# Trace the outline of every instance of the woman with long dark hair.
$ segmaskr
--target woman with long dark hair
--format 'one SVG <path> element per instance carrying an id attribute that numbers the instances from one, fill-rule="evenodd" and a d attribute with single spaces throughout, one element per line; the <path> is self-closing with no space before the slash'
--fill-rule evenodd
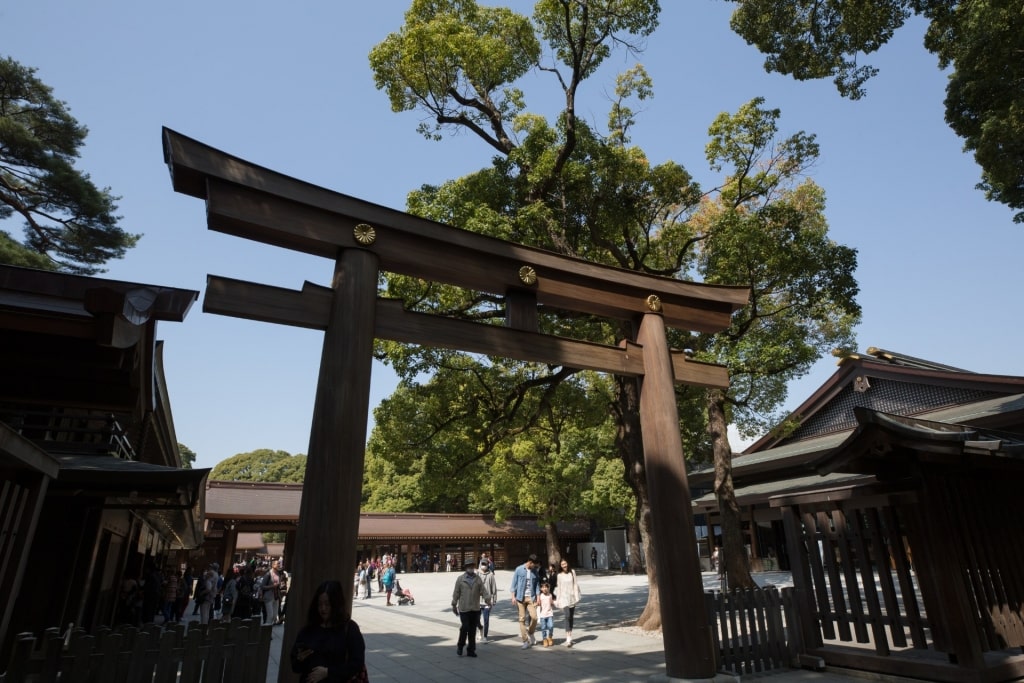
<path id="1" fill-rule="evenodd" d="M 567 560 L 562 559 L 560 565 L 560 572 L 556 574 L 557 580 L 557 591 L 556 606 L 562 610 L 565 616 L 566 646 L 572 648 L 572 636 L 575 607 L 580 602 L 581 594 L 576 572 L 571 569 Z"/>
<path id="2" fill-rule="evenodd" d="M 345 609 L 341 582 L 334 580 L 322 582 L 316 590 L 307 611 L 306 623 L 300 631 L 291 650 L 291 665 L 294 672 L 301 674 L 300 683 L 363 681 L 367 680 L 365 662 L 365 642 L 357 623 L 352 620 Z"/>

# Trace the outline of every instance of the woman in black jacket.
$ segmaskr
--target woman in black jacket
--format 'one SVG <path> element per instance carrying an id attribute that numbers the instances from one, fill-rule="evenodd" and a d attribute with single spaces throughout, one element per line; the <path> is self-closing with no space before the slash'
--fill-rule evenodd
<path id="1" fill-rule="evenodd" d="M 365 642 L 357 624 L 349 618 L 344 609 L 342 589 L 340 582 L 332 580 L 323 583 L 318 587 L 308 609 L 306 625 L 301 629 L 291 650 L 291 665 L 294 672 L 301 674 L 301 683 L 336 682 L 346 682 L 358 676 L 355 680 L 367 680 L 365 670 Z"/>

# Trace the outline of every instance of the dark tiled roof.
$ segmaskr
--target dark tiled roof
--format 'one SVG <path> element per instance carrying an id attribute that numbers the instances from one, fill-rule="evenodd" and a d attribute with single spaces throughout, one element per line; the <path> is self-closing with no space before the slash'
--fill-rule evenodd
<path id="1" fill-rule="evenodd" d="M 733 478 L 739 488 L 774 479 L 812 475 L 813 471 L 811 464 L 816 458 L 842 445 L 855 430 L 847 430 L 814 438 L 796 441 L 761 451 L 733 456 Z M 971 425 L 982 424 L 1002 416 L 1024 411 L 1024 393 L 996 398 L 919 413 L 918 418 L 936 422 Z M 707 466 L 695 470 L 688 475 L 689 484 L 695 488 L 711 488 L 714 480 L 714 466 Z"/>
<path id="2" fill-rule="evenodd" d="M 821 456 L 811 464 L 821 474 L 839 473 L 870 474 L 887 479 L 914 476 L 918 470 L 915 463 L 919 461 L 934 461 L 946 467 L 955 465 L 960 469 L 967 464 L 972 472 L 997 464 L 1003 470 L 1014 460 L 1019 472 L 1024 466 L 1024 436 L 978 429 L 957 423 L 891 415 L 865 409 L 857 409 L 856 414 L 859 426 L 841 446 Z"/>
<path id="3" fill-rule="evenodd" d="M 859 407 L 900 415 L 917 415 L 1024 392 L 1024 377 L 976 373 L 872 347 L 866 355 L 851 354 L 841 358 L 837 371 L 817 390 L 788 416 L 787 423 L 799 425 L 785 436 L 769 433 L 748 447 L 744 453 L 751 453 L 830 433 L 850 431 L 856 427 L 852 409 Z"/>
<path id="4" fill-rule="evenodd" d="M 206 493 L 206 518 L 214 519 L 248 520 L 252 519 L 294 521 L 298 519 L 303 484 L 290 484 L 210 481 Z"/>
<path id="5" fill-rule="evenodd" d="M 769 481 L 749 486 L 741 487 L 735 490 L 736 498 L 743 501 L 743 505 L 755 505 L 764 503 L 774 496 L 782 494 L 797 494 L 811 490 L 815 491 L 839 487 L 844 487 L 874 481 L 874 477 L 845 473 L 833 473 L 822 476 L 817 474 L 787 479 Z M 718 512 L 717 496 L 713 491 L 693 500 L 693 506 L 700 512 Z"/>

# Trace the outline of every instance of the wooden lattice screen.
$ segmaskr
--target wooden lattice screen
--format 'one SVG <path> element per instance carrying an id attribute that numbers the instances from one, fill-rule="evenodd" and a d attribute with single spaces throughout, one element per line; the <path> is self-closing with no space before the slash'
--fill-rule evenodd
<path id="1" fill-rule="evenodd" d="M 795 560 L 794 582 L 806 595 L 801 622 L 805 625 L 819 623 L 820 629 L 806 635 L 808 644 L 821 645 L 823 639 L 872 644 L 877 654 L 887 655 L 892 647 L 928 647 L 926 636 L 926 615 L 907 545 L 904 541 L 904 529 L 898 509 L 893 506 L 878 506 L 878 499 L 851 499 L 806 504 L 784 508 L 784 518 L 791 543 L 790 551 Z M 798 580 L 797 573 L 805 576 L 803 581 Z"/>
<path id="2" fill-rule="evenodd" d="M 887 492 L 831 491 L 780 501 L 792 565 L 801 636 L 807 652 L 823 654 L 830 663 L 943 680 L 1011 680 L 1024 674 L 1024 665 L 1016 649 L 1024 645 L 1024 527 L 1020 526 L 1013 478 L 962 469 L 935 468 L 920 474 L 913 486 L 889 487 Z"/>
<path id="3" fill-rule="evenodd" d="M 949 653 L 952 661 L 982 665 L 981 653 L 1024 646 L 1024 619 L 1021 612 L 1024 601 L 1024 528 L 1020 525 L 1019 485 L 1012 477 L 1001 477 L 995 472 L 979 473 L 940 471 L 923 474 L 920 513 L 913 534 L 922 541 L 914 545 L 928 554 L 920 559 L 934 569 L 923 576 L 922 589 L 933 613 L 941 609 L 944 618 L 933 617 L 932 636 L 936 650 Z"/>

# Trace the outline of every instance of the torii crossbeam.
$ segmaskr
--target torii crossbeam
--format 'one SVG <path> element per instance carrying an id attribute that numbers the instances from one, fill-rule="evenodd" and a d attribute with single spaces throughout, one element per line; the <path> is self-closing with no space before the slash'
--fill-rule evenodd
<path id="1" fill-rule="evenodd" d="M 640 417 L 652 516 L 657 575 L 674 577 L 661 586 L 661 611 L 667 674 L 672 679 L 699 679 L 715 677 L 711 633 L 703 617 L 703 591 L 673 383 L 726 388 L 729 379 L 724 367 L 690 361 L 667 347 L 666 327 L 714 333 L 727 327 L 733 312 L 748 302 L 749 289 L 697 284 L 604 266 L 458 229 L 321 188 L 244 161 L 165 128 L 163 132 L 164 152 L 175 190 L 205 200 L 209 229 L 335 260 L 335 273 L 331 288 L 308 284 L 296 291 L 209 275 L 203 311 L 268 322 L 321 329 L 325 332 L 312 424 L 289 598 L 302 610 L 320 581 L 337 576 L 352 599 L 351 573 L 358 531 L 373 342 L 376 337 L 641 378 Z M 402 303 L 377 298 L 378 277 L 383 270 L 506 297 L 506 328 L 404 311 Z M 612 347 L 537 333 L 539 305 L 639 323 L 637 338 Z M 286 620 L 285 643 L 292 642 L 300 626 L 299 620 Z M 279 681 L 295 680 L 284 665 Z"/>

